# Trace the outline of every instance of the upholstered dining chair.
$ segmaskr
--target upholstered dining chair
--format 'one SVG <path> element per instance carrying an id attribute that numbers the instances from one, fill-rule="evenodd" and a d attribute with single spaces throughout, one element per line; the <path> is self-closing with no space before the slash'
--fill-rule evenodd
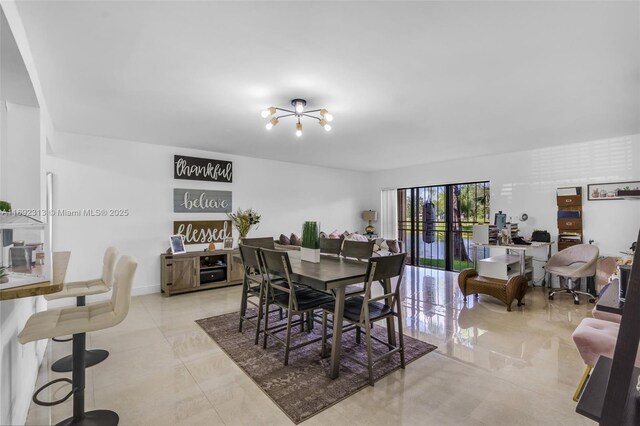
<path id="1" fill-rule="evenodd" d="M 246 246 L 258 247 L 259 248 L 275 249 L 275 243 L 273 237 L 257 237 L 255 238 L 243 238 L 240 243 Z"/>
<path id="2" fill-rule="evenodd" d="M 76 306 L 84 306 L 86 302 L 86 296 L 106 293 L 110 291 L 113 285 L 115 264 L 119 253 L 117 247 L 108 247 L 105 252 L 103 258 L 102 274 L 100 278 L 90 279 L 90 280 L 65 283 L 62 291 L 55 293 L 44 295 L 45 299 L 49 301 L 72 297 L 76 297 Z M 85 357 L 85 367 L 91 367 L 101 362 L 108 357 L 109 352 L 101 349 L 86 350 Z M 68 372 L 72 371 L 72 355 L 68 355 L 58 360 L 52 364 L 51 369 L 56 372 Z M 70 339 L 61 339 L 54 337 L 53 341 L 60 342 L 72 340 Z"/>
<path id="3" fill-rule="evenodd" d="M 243 332 L 243 322 L 248 322 L 255 326 L 255 344 L 258 344 L 259 336 L 261 332 L 261 322 L 263 315 L 264 305 L 267 294 L 266 287 L 267 281 L 262 263 L 260 252 L 261 248 L 240 244 L 239 248 L 244 270 L 243 286 L 241 299 L 240 316 L 239 332 Z M 250 303 L 257 308 L 257 315 L 247 316 L 247 308 Z M 282 309 L 278 309 L 281 320 L 283 317 Z"/>
<path id="4" fill-rule="evenodd" d="M 22 344 L 63 335 L 73 335 L 73 360 L 72 379 L 64 378 L 53 380 L 36 391 L 32 400 L 39 405 L 50 406 L 60 404 L 73 395 L 73 416 L 58 424 L 97 425 L 111 426 L 119 423 L 119 417 L 114 411 L 102 410 L 84 411 L 85 367 L 86 333 L 116 326 L 126 318 L 129 310 L 133 281 L 138 262 L 132 256 L 122 256 L 115 267 L 115 275 L 111 299 L 107 301 L 94 303 L 84 306 L 78 306 L 47 310 L 33 314 L 27 321 L 23 329 L 17 337 L 18 342 Z M 37 398 L 39 393 L 47 387 L 57 382 L 66 382 L 72 384 L 72 391 L 62 399 L 52 402 L 43 402 Z"/>
<path id="5" fill-rule="evenodd" d="M 283 328 L 269 328 L 269 315 L 265 315 L 265 322 L 263 347 L 266 348 L 268 337 L 272 337 L 285 345 L 284 365 L 288 365 L 290 351 L 318 342 L 320 338 L 308 340 L 293 347 L 291 345 L 291 330 L 293 325 L 299 325 L 304 329 L 305 320 L 304 315 L 313 315 L 313 311 L 320 308 L 320 306 L 333 300 L 332 296 L 326 293 L 309 288 L 296 285 L 292 279 L 292 271 L 288 252 L 275 250 L 261 249 L 260 252 L 265 270 L 264 271 L 267 278 L 267 289 L 268 293 L 265 304 L 267 313 L 271 304 L 287 310 L 287 319 L 285 339 L 284 341 L 275 334 Z M 299 316 L 299 320 L 294 323 L 291 318 L 295 315 Z"/>
<path id="6" fill-rule="evenodd" d="M 348 258 L 352 258 L 360 260 L 367 260 L 372 257 L 375 240 L 365 241 L 360 241 L 344 240 L 341 252 L 341 256 Z"/>
<path id="7" fill-rule="evenodd" d="M 590 301 L 594 301 L 594 296 L 585 292 L 579 291 L 579 281 L 575 286 L 573 282 L 582 278 L 593 277 L 596 273 L 596 269 L 599 251 L 596 246 L 589 244 L 578 244 L 567 248 L 553 255 L 547 262 L 544 268 L 546 272 L 560 277 L 561 288 L 549 293 L 549 299 L 553 300 L 555 294 L 563 292 L 569 293 L 573 296 L 575 304 L 579 304 L 579 294 L 588 295 Z M 563 277 L 567 282 L 566 286 L 562 287 Z"/>
<path id="8" fill-rule="evenodd" d="M 374 365 L 381 360 L 387 358 L 396 353 L 400 354 L 401 368 L 405 369 L 405 361 L 402 311 L 400 295 L 400 289 L 404 268 L 405 253 L 381 257 L 374 257 L 369 259 L 367 269 L 364 295 L 346 299 L 344 309 L 344 320 L 355 325 L 357 330 L 364 329 L 366 335 L 368 376 L 370 385 L 374 386 L 373 371 Z M 394 346 L 389 342 L 385 342 L 372 335 L 372 327 L 374 322 L 385 320 L 390 317 L 397 317 L 398 327 L 398 345 Z M 335 301 L 322 305 L 323 313 L 322 338 L 322 353 L 325 353 L 327 345 L 327 315 L 335 311 Z M 389 291 L 383 291 L 382 295 L 372 296 L 372 290 L 373 282 L 396 279 L 395 285 L 391 282 L 389 286 Z M 372 344 L 374 340 L 388 347 L 389 351 L 375 358 L 373 356 Z M 366 365 L 356 358 L 352 358 L 355 362 Z M 395 329 L 390 332 L 395 333 Z"/>
<path id="9" fill-rule="evenodd" d="M 320 252 L 324 254 L 336 255 L 336 256 L 340 255 L 341 249 L 344 240 L 340 239 L 320 238 Z"/>

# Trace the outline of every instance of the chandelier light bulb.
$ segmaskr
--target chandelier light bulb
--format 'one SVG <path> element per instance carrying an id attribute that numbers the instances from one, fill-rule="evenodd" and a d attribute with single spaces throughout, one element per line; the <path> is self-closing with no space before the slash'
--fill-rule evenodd
<path id="1" fill-rule="evenodd" d="M 298 101 L 295 104 L 295 112 L 298 114 L 302 114 L 304 110 L 304 105 L 302 102 Z"/>
<path id="2" fill-rule="evenodd" d="M 331 122 L 333 119 L 334 118 L 332 114 L 330 113 L 325 109 L 321 109 L 320 111 L 320 115 L 328 122 Z"/>
<path id="3" fill-rule="evenodd" d="M 320 118 L 319 123 L 326 131 L 330 131 L 331 130 L 331 126 L 327 122 L 325 119 L 321 119 Z"/>
<path id="4" fill-rule="evenodd" d="M 331 130 L 331 128 L 332 128 L 330 124 L 327 124 L 323 126 L 324 128 L 327 132 Z"/>
<path id="5" fill-rule="evenodd" d="M 261 116 L 264 118 L 266 118 L 276 113 L 276 107 L 273 107 L 273 106 L 266 109 L 261 112 Z"/>
<path id="6" fill-rule="evenodd" d="M 275 117 L 273 117 L 265 126 L 267 130 L 269 130 L 279 123 L 279 120 Z"/>
<path id="7" fill-rule="evenodd" d="M 302 135 L 302 124 L 300 123 L 296 123 L 296 135 L 297 137 L 301 137 Z"/>

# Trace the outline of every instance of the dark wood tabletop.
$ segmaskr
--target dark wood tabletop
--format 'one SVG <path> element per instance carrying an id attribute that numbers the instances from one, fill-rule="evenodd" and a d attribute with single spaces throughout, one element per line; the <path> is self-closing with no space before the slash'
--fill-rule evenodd
<path id="1" fill-rule="evenodd" d="M 576 412 L 594 421 L 600 422 L 604 403 L 605 394 L 609 379 L 612 363 L 612 359 L 604 356 L 600 356 L 586 386 L 584 391 L 576 408 Z M 633 375 L 629 389 L 627 403 L 625 407 L 624 420 L 624 425 L 635 425 L 640 424 L 640 403 L 637 401 L 640 394 L 636 389 L 636 384 L 640 374 L 640 370 L 636 367 L 633 371 Z"/>
<path id="2" fill-rule="evenodd" d="M 299 252 L 289 253 L 290 261 L 293 273 L 293 279 L 302 284 L 321 290 L 328 290 L 353 284 L 362 283 L 365 277 L 367 263 L 358 261 L 339 258 L 328 256 L 321 256 L 320 263 L 314 263 L 301 260 Z"/>
<path id="3" fill-rule="evenodd" d="M 619 284 L 617 279 L 611 282 L 608 287 L 603 294 L 599 299 L 596 305 L 596 309 L 600 311 L 618 314 L 622 315 L 623 310 L 624 306 L 624 302 L 619 301 Z"/>

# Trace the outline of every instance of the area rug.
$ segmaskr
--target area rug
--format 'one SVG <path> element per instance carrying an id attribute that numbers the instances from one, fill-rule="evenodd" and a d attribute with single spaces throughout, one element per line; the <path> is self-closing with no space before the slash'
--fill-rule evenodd
<path id="1" fill-rule="evenodd" d="M 363 332 L 361 344 L 355 344 L 355 330 L 343 334 L 340 373 L 339 378 L 332 380 L 328 375 L 330 367 L 330 358 L 320 358 L 320 342 L 311 344 L 290 353 L 288 366 L 284 366 L 284 346 L 270 337 L 266 351 L 261 345 L 254 345 L 255 328 L 246 322 L 244 333 L 238 333 L 239 312 L 197 320 L 196 322 L 221 348 L 296 425 L 368 386 L 368 369 L 343 355 L 349 354 L 366 363 L 366 340 Z M 408 364 L 436 349 L 435 346 L 405 335 L 405 360 Z M 374 378 L 377 380 L 400 368 L 400 358 L 398 353 L 374 365 Z M 292 336 L 292 347 L 307 339 L 313 339 L 322 335 L 320 325 L 316 324 L 311 333 L 301 333 L 298 326 Z M 374 326 L 372 334 L 386 342 L 386 327 Z M 374 340 L 373 345 L 374 358 L 388 349 Z M 278 321 L 277 314 L 271 314 L 269 326 L 286 321 Z M 284 332 L 278 334 L 283 336 Z"/>

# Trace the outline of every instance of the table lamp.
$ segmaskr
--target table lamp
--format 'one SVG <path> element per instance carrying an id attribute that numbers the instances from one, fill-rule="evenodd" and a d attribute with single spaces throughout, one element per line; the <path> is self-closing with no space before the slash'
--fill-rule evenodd
<path id="1" fill-rule="evenodd" d="M 362 217 L 363 219 L 368 221 L 368 225 L 365 229 L 366 234 L 372 234 L 375 232 L 375 228 L 372 225 L 372 221 L 377 221 L 377 212 L 372 210 L 362 211 Z"/>

